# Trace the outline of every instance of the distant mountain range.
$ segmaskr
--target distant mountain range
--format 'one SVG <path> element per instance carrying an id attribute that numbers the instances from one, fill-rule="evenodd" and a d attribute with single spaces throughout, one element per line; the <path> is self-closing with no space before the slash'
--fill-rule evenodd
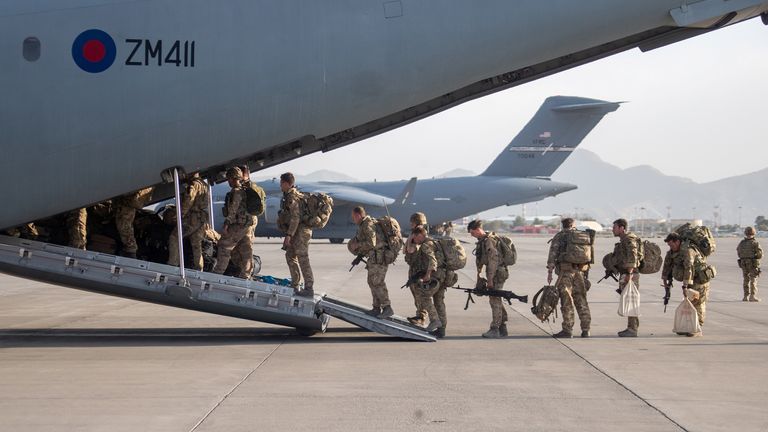
<path id="1" fill-rule="evenodd" d="M 768 215 L 768 201 L 765 196 L 768 183 L 768 168 L 752 173 L 700 184 L 686 178 L 667 175 L 650 166 L 640 166 L 624 169 L 603 161 L 596 153 L 579 148 L 555 173 L 553 180 L 575 184 L 579 189 L 536 203 L 526 204 L 526 216 L 572 215 L 593 217 L 604 225 L 619 217 L 629 218 L 666 219 L 668 210 L 672 219 L 703 219 L 712 222 L 717 211 L 719 224 L 738 224 L 741 212 L 741 224 L 745 226 L 753 223 L 757 215 Z M 323 181 L 344 182 L 354 182 L 358 180 L 347 175 L 329 170 L 319 170 L 307 175 L 297 175 L 298 181 L 313 182 Z M 508 217 L 522 214 L 521 206 L 496 208 L 482 213 L 482 218 Z M 440 178 L 477 175 L 471 171 L 458 168 L 435 177 Z"/>
<path id="2" fill-rule="evenodd" d="M 577 190 L 527 206 L 526 214 L 530 216 L 540 215 L 567 214 L 589 215 L 603 223 L 608 223 L 619 217 L 632 218 L 666 219 L 668 210 L 672 219 L 696 218 L 713 221 L 717 212 L 719 224 L 738 224 L 740 212 L 742 225 L 752 224 L 756 216 L 768 214 L 765 188 L 768 183 L 768 168 L 752 173 L 705 183 L 697 183 L 689 179 L 665 174 L 650 166 L 640 166 L 623 169 L 603 161 L 596 153 L 579 148 L 553 176 L 553 180 L 571 183 L 578 186 Z M 511 208 L 501 208 L 488 212 L 482 216 L 489 217 L 522 213 L 518 206 Z"/>

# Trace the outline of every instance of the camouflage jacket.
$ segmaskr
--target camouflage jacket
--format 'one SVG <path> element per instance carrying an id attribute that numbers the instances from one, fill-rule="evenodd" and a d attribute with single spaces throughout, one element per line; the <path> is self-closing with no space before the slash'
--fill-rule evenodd
<path id="1" fill-rule="evenodd" d="M 227 194 L 224 207 L 225 220 L 224 225 L 240 225 L 251 226 L 254 222 L 254 217 L 247 212 L 246 201 L 246 193 L 243 187 L 239 186 L 231 189 L 231 191 Z"/>
<path id="2" fill-rule="evenodd" d="M 185 193 L 181 196 L 181 212 L 183 220 L 188 218 L 191 213 L 207 213 L 209 201 L 208 194 L 208 189 L 205 183 L 199 178 L 194 178 L 187 186 Z"/>
<path id="3" fill-rule="evenodd" d="M 354 238 L 350 240 L 350 244 L 354 243 L 355 249 L 354 253 L 369 256 L 377 247 L 377 239 L 375 225 L 375 220 L 369 216 L 366 216 L 360 223 L 358 226 L 357 232 Z"/>
<path id="4" fill-rule="evenodd" d="M 506 268 L 500 264 L 501 260 L 498 245 L 499 239 L 493 232 L 489 232 L 482 238 L 478 239 L 475 252 L 478 275 L 481 275 L 483 267 L 485 268 L 486 280 L 493 281 L 496 279 L 497 272 L 502 271 Z"/>
<path id="5" fill-rule="evenodd" d="M 682 246 L 678 252 L 668 251 L 665 257 L 662 272 L 662 278 L 666 279 L 672 278 L 678 281 L 682 281 L 686 285 L 693 285 L 695 276 L 697 263 L 701 263 L 703 259 L 698 251 L 693 247 Z"/>
<path id="6" fill-rule="evenodd" d="M 115 200 L 115 205 L 119 207 L 130 207 L 139 210 L 143 208 L 150 202 L 154 188 L 150 187 L 135 192 L 130 194 L 121 196 Z"/>
<path id="7" fill-rule="evenodd" d="M 436 255 L 438 247 L 434 240 L 428 237 L 416 250 L 416 252 L 405 255 L 405 259 L 409 266 L 409 275 L 413 275 L 419 272 L 431 270 L 434 274 L 438 267 L 438 260 Z"/>
<path id="8" fill-rule="evenodd" d="M 753 260 L 752 264 L 759 266 L 759 260 L 762 259 L 763 253 L 762 249 L 759 243 L 755 238 L 751 237 L 747 237 L 742 240 L 737 247 L 738 258 L 742 261 L 747 260 Z"/>
<path id="9" fill-rule="evenodd" d="M 560 231 L 549 241 L 550 245 L 547 263 L 547 268 L 553 268 L 557 266 L 561 261 L 560 257 L 565 251 L 565 238 L 567 231 L 575 230 L 575 228 L 569 228 L 569 229 Z"/>
<path id="10" fill-rule="evenodd" d="M 613 254 L 615 266 L 624 273 L 627 273 L 630 268 L 637 269 L 640 265 L 642 258 L 640 255 L 640 238 L 633 233 L 629 232 L 622 237 L 620 237 L 620 241 L 615 244 Z"/>
<path id="11" fill-rule="evenodd" d="M 295 187 L 293 187 L 284 193 L 281 202 L 281 208 L 279 217 L 281 221 L 281 228 L 287 236 L 294 236 L 299 228 L 301 221 L 301 201 L 303 198 L 303 194 Z"/>

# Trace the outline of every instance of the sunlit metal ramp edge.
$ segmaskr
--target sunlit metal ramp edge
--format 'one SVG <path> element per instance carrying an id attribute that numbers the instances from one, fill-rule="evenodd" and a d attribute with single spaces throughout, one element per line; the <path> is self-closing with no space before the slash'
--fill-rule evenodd
<path id="1" fill-rule="evenodd" d="M 435 342 L 436 338 L 422 328 L 411 325 L 408 321 L 396 316 L 385 319 L 380 319 L 369 315 L 365 313 L 366 307 L 352 303 L 328 295 L 324 295 L 318 304 L 318 308 L 324 313 L 365 329 L 382 334 L 418 341 Z"/>

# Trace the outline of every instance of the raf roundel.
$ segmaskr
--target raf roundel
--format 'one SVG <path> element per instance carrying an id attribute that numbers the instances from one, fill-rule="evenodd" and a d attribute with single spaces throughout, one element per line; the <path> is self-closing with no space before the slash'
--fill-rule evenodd
<path id="1" fill-rule="evenodd" d="M 91 73 L 99 73 L 104 71 L 111 67 L 115 60 L 116 56 L 116 46 L 114 41 L 110 35 L 101 30 L 96 29 L 92 29 L 83 32 L 74 40 L 72 47 L 72 55 L 75 62 L 82 70 Z"/>

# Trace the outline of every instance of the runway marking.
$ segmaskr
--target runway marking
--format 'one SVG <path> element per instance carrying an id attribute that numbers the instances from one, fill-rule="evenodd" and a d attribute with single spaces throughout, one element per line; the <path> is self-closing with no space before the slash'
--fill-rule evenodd
<path id="1" fill-rule="evenodd" d="M 193 432 L 197 430 L 217 408 L 223 404 L 228 397 L 232 394 L 246 381 L 279 349 L 284 343 L 287 339 L 283 339 L 268 355 L 264 357 L 260 363 L 241 380 L 225 395 L 219 401 L 216 405 L 212 408 L 191 428 L 189 432 Z"/>
<path id="2" fill-rule="evenodd" d="M 563 346 L 595 370 L 619 386 L 644 403 L 649 407 L 657 412 L 670 422 L 678 427 L 682 432 L 690 432 L 690 431 L 674 420 L 663 411 L 654 405 L 634 391 L 603 370 L 587 359 L 568 345 L 562 340 L 555 338 L 555 341 Z M 509 308 L 541 330 L 545 334 L 547 334 L 544 329 L 537 325 L 537 323 L 514 308 Z"/>

